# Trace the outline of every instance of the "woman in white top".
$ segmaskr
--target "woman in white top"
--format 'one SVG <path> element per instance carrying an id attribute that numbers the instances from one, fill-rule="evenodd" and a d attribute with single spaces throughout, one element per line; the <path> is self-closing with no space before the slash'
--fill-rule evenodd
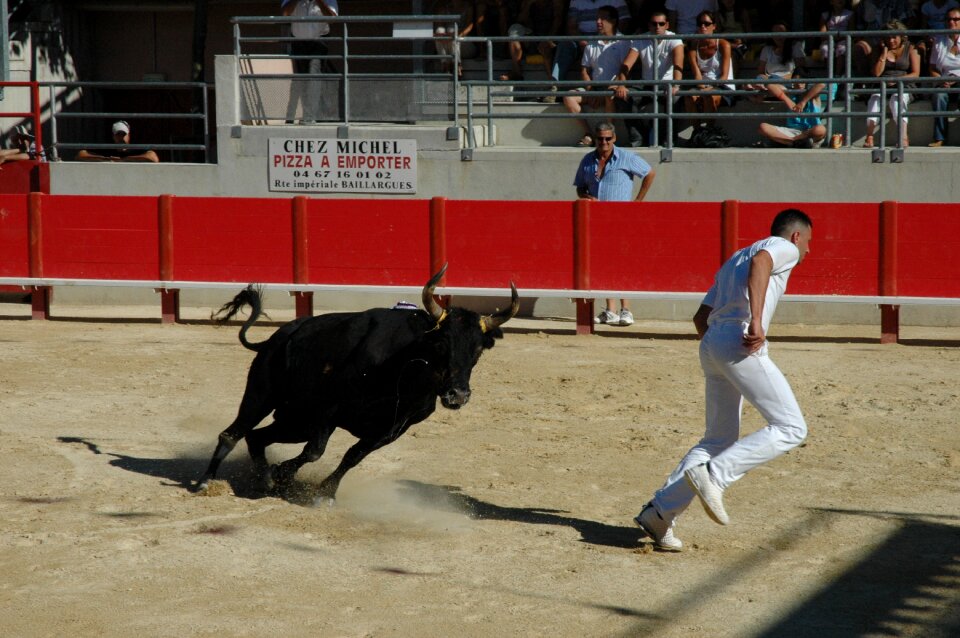
<path id="1" fill-rule="evenodd" d="M 802 42 L 784 37 L 774 36 L 770 41 L 761 51 L 758 62 L 758 79 L 788 79 L 792 78 L 798 66 L 802 66 L 805 60 L 805 54 Z M 766 93 L 777 99 L 782 99 L 783 87 L 777 84 L 768 84 L 764 85 L 753 85 L 749 87 L 760 91 L 761 95 Z M 771 25 L 771 32 L 786 33 L 788 29 L 785 22 L 779 21 Z"/>
<path id="2" fill-rule="evenodd" d="M 952 78 L 937 85 L 941 87 L 948 88 L 956 85 L 956 78 L 960 77 L 960 8 L 953 8 L 948 11 L 946 17 L 947 28 L 953 29 L 955 33 L 940 35 L 935 38 L 930 60 L 930 74 L 935 77 Z M 943 146 L 947 139 L 947 119 L 943 117 L 936 117 L 934 124 L 934 139 L 928 146 L 939 147 Z M 944 91 L 933 92 L 933 105 L 934 111 L 941 112 L 948 110 L 951 94 Z"/>
<path id="3" fill-rule="evenodd" d="M 707 38 L 694 40 L 687 55 L 689 64 L 693 74 L 693 79 L 714 81 L 720 79 L 733 80 L 732 49 L 728 40 L 717 38 Z M 719 90 L 736 88 L 731 84 L 705 84 L 698 85 L 699 94 L 684 97 L 687 112 L 715 113 L 722 102 L 728 105 L 732 104 L 730 97 L 715 93 Z M 712 35 L 716 28 L 715 14 L 710 11 L 703 11 L 697 15 L 697 34 L 702 35 Z M 702 121 L 695 123 L 700 126 Z M 716 124 L 711 121 L 707 124 Z"/>

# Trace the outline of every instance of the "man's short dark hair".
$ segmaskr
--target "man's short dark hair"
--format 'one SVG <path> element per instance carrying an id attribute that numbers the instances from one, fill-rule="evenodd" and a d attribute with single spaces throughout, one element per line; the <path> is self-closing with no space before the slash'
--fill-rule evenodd
<path id="1" fill-rule="evenodd" d="M 792 233 L 795 226 L 800 225 L 812 229 L 812 221 L 808 215 L 801 210 L 792 208 L 781 211 L 774 219 L 771 226 L 771 236 L 777 236 L 786 237 L 785 233 Z"/>
<path id="2" fill-rule="evenodd" d="M 617 25 L 619 21 L 619 14 L 618 10 L 614 7 L 609 5 L 605 5 L 598 8 L 597 13 L 599 18 L 601 13 L 605 13 L 611 22 L 615 25 Z"/>

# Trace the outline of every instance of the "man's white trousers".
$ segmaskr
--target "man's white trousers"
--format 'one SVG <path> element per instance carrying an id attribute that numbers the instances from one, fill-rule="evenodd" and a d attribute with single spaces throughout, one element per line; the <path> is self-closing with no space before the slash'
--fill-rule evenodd
<path id="1" fill-rule="evenodd" d="M 777 457 L 800 444 L 806 437 L 807 427 L 796 399 L 785 377 L 768 356 L 766 343 L 757 353 L 748 355 L 742 341 L 743 333 L 740 323 L 728 323 L 710 327 L 700 344 L 700 358 L 705 378 L 705 408 L 706 426 L 704 436 L 686 455 L 654 497 L 654 503 L 665 520 L 670 521 L 686 509 L 695 496 L 684 480 L 684 472 L 689 468 L 709 461 L 711 476 L 718 486 L 725 489 L 750 470 Z M 752 404 L 767 422 L 768 426 L 739 439 L 743 398 Z"/>

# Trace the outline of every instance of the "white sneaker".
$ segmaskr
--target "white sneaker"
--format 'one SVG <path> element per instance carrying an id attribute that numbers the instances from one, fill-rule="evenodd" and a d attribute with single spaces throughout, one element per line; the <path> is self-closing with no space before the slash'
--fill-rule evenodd
<path id="1" fill-rule="evenodd" d="M 618 316 L 609 310 L 604 310 L 595 317 L 594 322 L 597 324 L 601 324 L 618 325 L 620 320 Z"/>
<path id="2" fill-rule="evenodd" d="M 716 485 L 710 475 L 708 465 L 704 462 L 685 471 L 685 480 L 697 495 L 710 518 L 719 524 L 726 526 L 729 522 L 729 518 L 724 509 L 722 501 L 723 489 Z"/>
<path id="3" fill-rule="evenodd" d="M 655 547 L 663 551 L 680 552 L 683 547 L 682 541 L 673 534 L 673 523 L 667 524 L 651 502 L 646 505 L 640 513 L 634 519 L 635 524 L 648 536 L 653 539 Z"/>
<path id="4" fill-rule="evenodd" d="M 634 322 L 634 318 L 631 311 L 627 309 L 621 309 L 619 316 L 619 326 L 631 326 Z"/>

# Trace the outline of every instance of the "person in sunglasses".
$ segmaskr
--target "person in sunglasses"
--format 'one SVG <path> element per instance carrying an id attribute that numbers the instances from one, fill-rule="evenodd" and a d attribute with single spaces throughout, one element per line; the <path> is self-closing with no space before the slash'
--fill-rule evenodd
<path id="1" fill-rule="evenodd" d="M 574 181 L 578 198 L 591 200 L 627 202 L 632 201 L 643 201 L 655 179 L 655 171 L 647 162 L 633 152 L 615 147 L 616 135 L 614 125 L 609 122 L 601 122 L 595 126 L 594 135 L 596 149 L 586 154 L 580 162 Z M 606 299 L 606 309 L 595 318 L 595 323 L 622 326 L 629 326 L 635 322 L 626 299 L 621 299 L 621 308 L 619 313 L 615 312 L 614 299 Z M 639 193 L 633 198 L 634 178 L 640 179 Z"/>
<path id="2" fill-rule="evenodd" d="M 645 82 L 681 80 L 683 76 L 684 44 L 679 38 L 662 37 L 674 35 L 669 29 L 670 25 L 666 12 L 654 11 L 650 17 L 648 34 L 658 38 L 641 38 L 631 41 L 630 51 L 624 61 L 617 79 L 622 82 L 638 75 Z M 637 93 L 645 93 L 654 87 L 648 84 L 638 86 L 639 91 L 630 92 L 632 88 L 622 84 L 615 87 L 614 92 L 618 111 L 639 113 L 653 103 L 654 96 Z M 630 137 L 631 146 L 654 145 L 652 119 L 625 119 L 624 123 Z M 679 86 L 666 87 L 662 85 L 657 92 L 657 112 L 666 114 L 668 99 L 675 104 Z M 667 120 L 661 117 L 657 122 L 657 144 L 664 145 L 667 138 Z"/>

